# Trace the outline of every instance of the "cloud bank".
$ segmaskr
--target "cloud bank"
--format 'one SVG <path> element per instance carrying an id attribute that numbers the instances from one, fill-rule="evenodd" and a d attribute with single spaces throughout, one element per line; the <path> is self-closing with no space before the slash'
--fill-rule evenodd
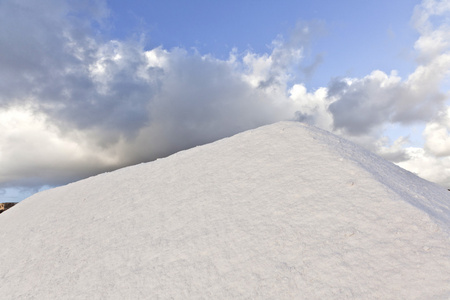
<path id="1" fill-rule="evenodd" d="M 291 79 L 289 72 L 302 58 L 301 37 L 308 34 L 301 32 L 294 37 L 299 41 L 276 39 L 269 54 L 258 55 L 250 52 L 241 53 L 233 52 L 227 61 L 178 48 L 168 50 L 160 47 L 145 51 L 141 41 L 104 41 L 93 25 L 102 23 L 107 13 L 104 3 L 88 1 L 90 5 L 75 7 L 72 2 L 47 1 L 41 6 L 28 1 L 6 1 L 1 4 L 1 28 L 15 28 L 11 31 L 2 31 L 0 42 L 4 46 L 0 70 L 1 81 L 0 106 L 0 138 L 2 147 L 0 154 L 0 186 L 21 186 L 58 185 L 101 172 L 165 156 L 180 150 L 213 141 L 247 129 L 289 118 L 294 108 L 286 93 L 287 81 Z"/>
<path id="2" fill-rule="evenodd" d="M 69 2 L 48 0 L 35 5 L 32 1 L 4 1 L 0 3 L 0 28 L 12 28 L 0 31 L 0 126 L 0 187 L 26 187 L 35 188 L 46 185 L 59 185 L 131 164 L 152 160 L 249 129 L 282 120 L 295 120 L 307 122 L 335 132 L 353 140 L 430 180 L 450 185 L 450 155 L 449 114 L 446 101 L 449 95 L 443 92 L 442 83 L 448 79 L 450 64 L 448 15 L 450 11 L 448 1 L 425 1 L 416 8 L 412 21 L 420 36 L 415 45 L 418 68 L 403 80 L 394 71 L 389 74 L 376 70 L 362 78 L 335 78 L 325 87 L 309 92 L 302 83 L 296 81 L 296 72 L 303 71 L 308 77 L 324 58 L 319 55 L 311 66 L 302 66 L 303 56 L 318 25 L 300 24 L 288 38 L 276 37 L 267 53 L 233 50 L 226 60 L 180 48 L 166 49 L 162 47 L 145 49 L 145 42 L 138 40 L 105 40 L 101 33 L 104 26 L 108 26 L 108 9 L 104 1 Z M 407 136 L 391 143 L 386 139 L 385 130 L 391 124 L 409 125 L 418 122 L 426 122 L 424 148 L 409 148 Z M 435 16 L 442 17 L 438 23 Z"/>
<path id="3" fill-rule="evenodd" d="M 329 86 L 328 97 L 333 99 L 329 109 L 333 116 L 333 129 L 365 144 L 368 148 L 427 179 L 441 184 L 450 188 L 450 146 L 448 142 L 450 125 L 448 121 L 448 100 L 450 96 L 448 82 L 450 71 L 450 1 L 443 1 L 426 0 L 416 7 L 412 19 L 412 23 L 420 35 L 414 46 L 417 56 L 417 69 L 404 80 L 397 76 L 395 71 L 388 75 L 380 71 L 375 71 L 363 78 L 346 78 L 333 80 Z M 399 144 L 407 145 L 407 137 L 401 137 L 388 147 L 380 136 L 386 127 L 393 124 L 406 126 L 417 123 L 425 123 L 425 129 L 423 135 L 425 143 L 423 148 L 403 146 L 399 148 Z M 369 141 L 366 136 L 379 137 L 377 140 Z"/>

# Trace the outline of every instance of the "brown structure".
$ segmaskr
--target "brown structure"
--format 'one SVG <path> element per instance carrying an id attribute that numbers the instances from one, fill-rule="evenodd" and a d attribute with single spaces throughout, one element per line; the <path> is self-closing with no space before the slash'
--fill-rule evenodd
<path id="1" fill-rule="evenodd" d="M 18 203 L 11 202 L 7 202 L 5 203 L 0 203 L 0 214 L 7 210 L 8 209 L 12 207 L 16 204 Z"/>

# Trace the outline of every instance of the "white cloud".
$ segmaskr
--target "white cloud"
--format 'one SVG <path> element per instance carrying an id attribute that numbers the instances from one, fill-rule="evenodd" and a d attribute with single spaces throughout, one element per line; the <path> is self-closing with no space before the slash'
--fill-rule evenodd
<path id="1" fill-rule="evenodd" d="M 415 44 L 415 49 L 419 51 L 419 59 L 426 61 L 431 60 L 442 54 L 443 52 L 448 51 L 450 44 L 450 25 L 447 20 L 439 22 L 437 28 L 435 22 L 433 22 L 433 18 L 443 17 L 447 19 L 450 12 L 450 2 L 445 0 L 441 1 L 431 0 L 424 0 L 421 4 L 416 7 L 412 20 L 415 27 L 421 35 Z"/>
<path id="2" fill-rule="evenodd" d="M 76 2 L 63 3 L 48 1 L 41 6 L 25 3 L 2 2 L 1 7 L 5 18 L 0 20 L 0 27 L 13 20 L 24 26 L 16 33 L 21 37 L 15 40 L 9 36 L 0 36 L 0 43 L 9 45 L 6 53 L 16 61 L 0 61 L 0 77 L 9 79 L 3 83 L 0 93 L 0 113 L 3 129 L 0 135 L 2 172 L 0 179 L 0 186 L 56 185 L 107 170 L 164 156 L 183 149 L 215 140 L 241 131 L 281 120 L 293 118 L 295 111 L 302 107 L 290 100 L 287 89 L 288 81 L 294 78 L 291 72 L 302 58 L 301 42 L 309 33 L 302 28 L 285 42 L 280 36 L 273 42 L 270 53 L 262 54 L 232 52 L 228 61 L 178 48 L 169 50 L 159 47 L 146 51 L 140 41 L 102 41 L 100 37 L 92 32 L 91 23 L 94 17 L 100 20 L 108 13 L 101 2 L 89 2 L 94 6 L 82 5 L 81 11 L 74 14 Z M 47 5 L 53 13 L 48 16 Z"/>
<path id="3" fill-rule="evenodd" d="M 53 185 L 62 184 L 75 178 L 81 178 L 90 174 L 99 167 L 104 171 L 116 166 L 114 159 L 103 152 L 99 152 L 94 146 L 87 144 L 85 138 L 77 139 L 74 132 L 71 136 L 65 135 L 56 127 L 49 122 L 44 114 L 37 112 L 31 107 L 12 107 L 0 111 L 0 166 L 0 182 L 2 186 L 14 186 L 14 182 L 20 182 L 20 186 L 31 187 L 42 186 L 49 183 Z"/>
<path id="4" fill-rule="evenodd" d="M 439 118 L 428 123 L 424 131 L 425 145 L 425 150 L 431 154 L 438 157 L 450 156 L 450 108 L 446 108 L 448 109 L 440 115 Z"/>
<path id="5" fill-rule="evenodd" d="M 405 150 L 410 158 L 406 161 L 398 163 L 399 166 L 408 170 L 429 181 L 437 183 L 445 187 L 450 188 L 449 182 L 450 182 L 450 156 L 442 157 L 436 157 L 429 153 L 425 150 L 421 148 L 414 148 L 412 147 Z"/>
<path id="6" fill-rule="evenodd" d="M 404 146 L 409 146 L 410 142 L 407 137 L 402 136 L 397 139 L 391 143 L 388 138 L 384 136 L 376 141 L 373 151 L 385 159 L 395 163 L 399 163 L 410 159 Z"/>
<path id="7" fill-rule="evenodd" d="M 437 114 L 444 109 L 447 96 L 441 89 L 442 82 L 447 79 L 450 68 L 448 13 L 448 1 L 426 1 L 416 8 L 413 22 L 421 35 L 415 45 L 418 55 L 418 68 L 403 80 L 394 71 L 390 74 L 377 70 L 362 78 L 341 78 L 332 80 L 329 86 L 311 92 L 301 83 L 295 81 L 297 71 L 311 74 L 322 58 L 318 57 L 310 67 L 300 67 L 307 46 L 321 25 L 299 24 L 287 39 L 278 36 L 271 45 L 269 53 L 238 52 L 235 48 L 227 61 L 179 48 L 166 49 L 162 47 L 146 50 L 140 41 L 103 41 L 100 34 L 96 34 L 92 22 L 104 23 L 108 12 L 103 1 L 68 2 L 48 0 L 39 4 L 28 1 L 0 1 L 0 28 L 12 28 L 8 31 L 0 30 L 0 44 L 4 45 L 0 59 L 0 187 L 57 185 L 118 167 L 149 160 L 265 124 L 288 119 L 304 121 L 338 133 L 359 143 L 387 158 L 438 182 L 450 182 L 449 146 L 448 117 Z M 400 137 L 392 143 L 385 137 L 385 129 L 391 124 L 410 124 L 414 122 L 428 122 L 424 135 L 426 142 L 424 149 L 410 148 L 407 137 Z M 436 15 L 444 18 L 438 23 L 431 19 Z"/>
<path id="8" fill-rule="evenodd" d="M 380 71 L 375 71 L 362 79 L 338 79 L 332 82 L 329 88 L 329 96 L 334 102 L 329 106 L 334 118 L 334 127 L 352 135 L 368 134 L 390 123 L 409 124 L 415 122 L 425 122 L 432 119 L 443 109 L 447 95 L 440 90 L 442 82 L 448 77 L 450 69 L 450 24 L 448 20 L 450 13 L 450 6 L 448 1 L 426 1 L 416 7 L 413 19 L 413 23 L 421 35 L 414 46 L 418 52 L 418 60 L 419 64 L 415 71 L 404 81 L 394 72 L 388 75 Z M 430 20 L 436 16 L 445 18 L 437 26 Z"/>
<path id="9" fill-rule="evenodd" d="M 327 88 L 318 88 L 314 93 L 309 93 L 304 85 L 300 84 L 295 84 L 290 90 L 290 98 L 297 109 L 296 118 L 298 121 L 310 123 L 327 130 L 332 130 L 332 124 L 333 120 L 331 115 L 328 110 L 329 102 L 327 96 L 328 91 Z"/>

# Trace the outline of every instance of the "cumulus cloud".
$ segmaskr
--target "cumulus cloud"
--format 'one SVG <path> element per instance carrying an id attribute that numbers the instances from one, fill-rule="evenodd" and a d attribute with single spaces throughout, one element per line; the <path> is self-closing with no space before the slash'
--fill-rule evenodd
<path id="1" fill-rule="evenodd" d="M 41 113 L 33 111 L 32 107 L 13 107 L 0 111 L 0 163 L 2 167 L 0 171 L 0 181 L 3 187 L 13 187 L 17 185 L 31 188 L 43 186 L 48 184 L 57 185 L 69 182 L 73 179 L 73 174 L 82 177 L 90 175 L 94 172 L 107 171 L 109 166 L 114 165 L 114 161 L 111 161 L 111 157 L 106 156 L 94 146 L 87 143 L 85 139 L 77 139 L 73 136 L 69 138 L 64 136 L 58 128 L 47 121 L 47 116 Z"/>
<path id="2" fill-rule="evenodd" d="M 415 8 L 412 20 L 413 25 L 420 35 L 414 46 L 417 54 L 417 69 L 405 79 L 400 78 L 394 70 L 390 75 L 378 70 L 362 78 L 339 78 L 332 80 L 328 88 L 329 111 L 332 115 L 334 131 L 341 134 L 363 145 L 373 151 L 426 179 L 445 185 L 450 186 L 450 157 L 448 105 L 449 94 L 445 90 L 444 82 L 449 79 L 450 71 L 450 2 L 446 1 L 425 0 Z M 426 124 L 423 136 L 425 143 L 424 148 L 412 147 L 407 137 L 399 137 L 396 141 L 392 142 L 384 135 L 386 128 L 393 124 L 406 126 L 414 123 Z"/>
<path id="3" fill-rule="evenodd" d="M 438 118 L 428 123 L 427 124 L 423 133 L 425 141 L 425 150 L 435 156 L 439 157 L 450 156 L 450 108 L 447 108 L 447 110 L 441 113 Z"/>
<path id="4" fill-rule="evenodd" d="M 450 11 L 450 4 L 448 1 L 424 0 L 420 5 L 416 6 L 412 20 L 415 27 L 421 35 L 414 45 L 419 52 L 418 60 L 425 63 L 433 60 L 441 55 L 445 52 L 448 52 L 450 45 L 450 25 L 446 19 Z"/>
<path id="5" fill-rule="evenodd" d="M 431 120 L 444 106 L 446 97 L 438 88 L 444 77 L 442 70 L 450 67 L 450 60 L 446 57 L 441 57 L 427 66 L 419 66 L 416 70 L 407 80 L 403 81 L 394 72 L 388 75 L 381 71 L 375 71 L 361 79 L 337 79 L 330 84 L 328 97 L 333 101 L 329 108 L 334 118 L 334 128 L 344 130 L 347 134 L 357 135 L 370 133 L 387 123 L 412 124 L 410 123 Z M 445 60 L 442 64 L 440 60 Z"/>
<path id="6" fill-rule="evenodd" d="M 295 84 L 290 90 L 290 98 L 299 110 L 295 112 L 295 120 L 315 125 L 327 130 L 332 130 L 332 121 L 333 123 L 332 115 L 328 111 L 329 102 L 327 98 L 327 88 L 320 88 L 313 92 L 308 92 L 305 86 L 301 84 Z"/>
<path id="7" fill-rule="evenodd" d="M 447 95 L 440 90 L 441 84 L 449 74 L 450 66 L 450 27 L 445 21 L 436 25 L 431 21 L 431 17 L 448 17 L 450 11 L 448 1 L 436 1 L 428 0 L 416 7 L 413 19 L 413 23 L 421 35 L 415 44 L 415 48 L 418 52 L 418 68 L 404 80 L 397 76 L 395 72 L 388 74 L 378 70 L 362 78 L 341 78 L 333 80 L 329 86 L 329 96 L 333 102 L 329 108 L 334 120 L 334 128 L 343 130 L 346 134 L 355 135 L 367 134 L 382 127 L 387 123 L 409 124 L 415 122 L 425 122 L 435 117 L 445 106 Z"/>
<path id="8" fill-rule="evenodd" d="M 450 181 L 445 172 L 450 169 L 449 116 L 443 113 L 448 96 L 439 89 L 450 68 L 447 20 L 436 22 L 434 18 L 448 16 L 448 2 L 425 1 L 415 9 L 413 24 L 421 35 L 416 44 L 418 68 L 407 78 L 402 80 L 394 71 L 389 74 L 377 70 L 362 78 L 335 78 L 327 86 L 309 92 L 296 76 L 297 71 L 309 77 L 324 58 L 319 55 L 310 65 L 302 66 L 310 41 L 322 31 L 323 25 L 299 23 L 287 39 L 280 36 L 273 41 L 268 52 L 262 54 L 234 49 L 226 60 L 179 48 L 167 49 L 160 47 L 147 50 L 140 40 L 105 40 L 97 29 L 107 25 L 108 10 L 104 1 L 69 1 L 49 0 L 39 1 L 0 1 L 0 27 L 12 30 L 0 30 L 0 138 L 0 187 L 25 187 L 36 188 L 47 185 L 58 185 L 102 172 L 168 155 L 177 151 L 216 140 L 258 126 L 288 119 L 311 123 L 349 138 L 426 178 L 440 182 Z M 429 122 L 424 132 L 425 145 L 423 149 L 408 147 L 409 140 L 404 136 L 391 143 L 383 133 L 389 124 L 409 124 L 414 122 Z"/>
<path id="9" fill-rule="evenodd" d="M 108 11 L 103 1 L 68 2 L 48 0 L 38 4 L 28 1 L 3 1 L 0 5 L 0 28 L 12 28 L 12 31 L 0 31 L 0 44 L 4 47 L 0 61 L 0 145 L 0 187 L 57 185 L 123 166 L 153 159 L 262 125 L 291 118 L 299 108 L 289 97 L 287 86 L 303 56 L 303 44 L 309 39 L 310 29 L 300 25 L 287 40 L 277 36 L 271 46 L 270 53 L 261 54 L 233 51 L 227 61 L 178 48 L 168 50 L 161 47 L 146 50 L 140 41 L 103 40 L 101 34 L 94 29 L 106 22 Z"/>
<path id="10" fill-rule="evenodd" d="M 372 150 L 385 159 L 390 161 L 396 163 L 407 161 L 410 157 L 405 148 L 411 143 L 407 137 L 402 136 L 395 140 L 394 142 L 390 143 L 389 139 L 385 136 L 384 136 L 375 141 L 374 146 L 375 146 Z"/>
<path id="11" fill-rule="evenodd" d="M 450 156 L 442 157 L 437 157 L 432 155 L 424 149 L 416 147 L 410 147 L 406 149 L 409 159 L 403 162 L 398 163 L 399 166 L 408 170 L 429 181 L 437 183 L 445 187 L 449 188 L 450 176 Z"/>

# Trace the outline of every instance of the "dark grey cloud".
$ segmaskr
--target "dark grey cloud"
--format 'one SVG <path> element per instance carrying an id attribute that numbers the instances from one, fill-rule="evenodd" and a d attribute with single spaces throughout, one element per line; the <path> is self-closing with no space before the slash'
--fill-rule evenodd
<path id="1" fill-rule="evenodd" d="M 0 58 L 1 75 L 0 86 L 2 93 L 0 97 L 0 103 L 4 104 L 12 99 L 19 101 L 25 98 L 33 96 L 42 89 L 46 89 L 49 84 L 54 78 L 58 78 L 70 68 L 75 69 L 80 66 L 81 60 L 86 60 L 89 56 L 89 52 L 96 50 L 88 46 L 92 38 L 91 20 L 94 16 L 87 11 L 80 11 L 90 18 L 79 18 L 74 15 L 74 8 L 70 5 L 76 2 L 54 1 L 50 0 L 44 1 L 22 1 L 1 1 L 0 6 L 0 44 L 2 54 Z M 100 10 L 101 2 L 97 1 L 89 1 L 90 11 L 94 11 L 96 6 Z"/>
<path id="2" fill-rule="evenodd" d="M 104 23 L 108 12 L 104 1 L 48 1 L 37 3 L 30 1 L 5 1 L 0 3 L 0 29 L 0 42 L 2 53 L 0 60 L 0 126 L 3 130 L 0 134 L 0 140 L 3 146 L 0 150 L 0 187 L 38 187 L 44 185 L 59 185 L 91 175 L 131 164 L 163 157 L 180 150 L 213 141 L 245 130 L 292 117 L 294 111 L 285 92 L 289 71 L 301 58 L 301 44 L 277 39 L 270 54 L 260 55 L 249 53 L 237 54 L 234 60 L 222 60 L 177 48 L 169 50 L 158 48 L 146 50 L 138 40 L 116 41 L 104 41 L 96 28 Z M 254 77 L 269 82 L 264 89 L 253 86 Z M 254 67 L 256 63 L 272 61 L 263 72 Z M 246 62 L 244 56 L 254 59 Z"/>

